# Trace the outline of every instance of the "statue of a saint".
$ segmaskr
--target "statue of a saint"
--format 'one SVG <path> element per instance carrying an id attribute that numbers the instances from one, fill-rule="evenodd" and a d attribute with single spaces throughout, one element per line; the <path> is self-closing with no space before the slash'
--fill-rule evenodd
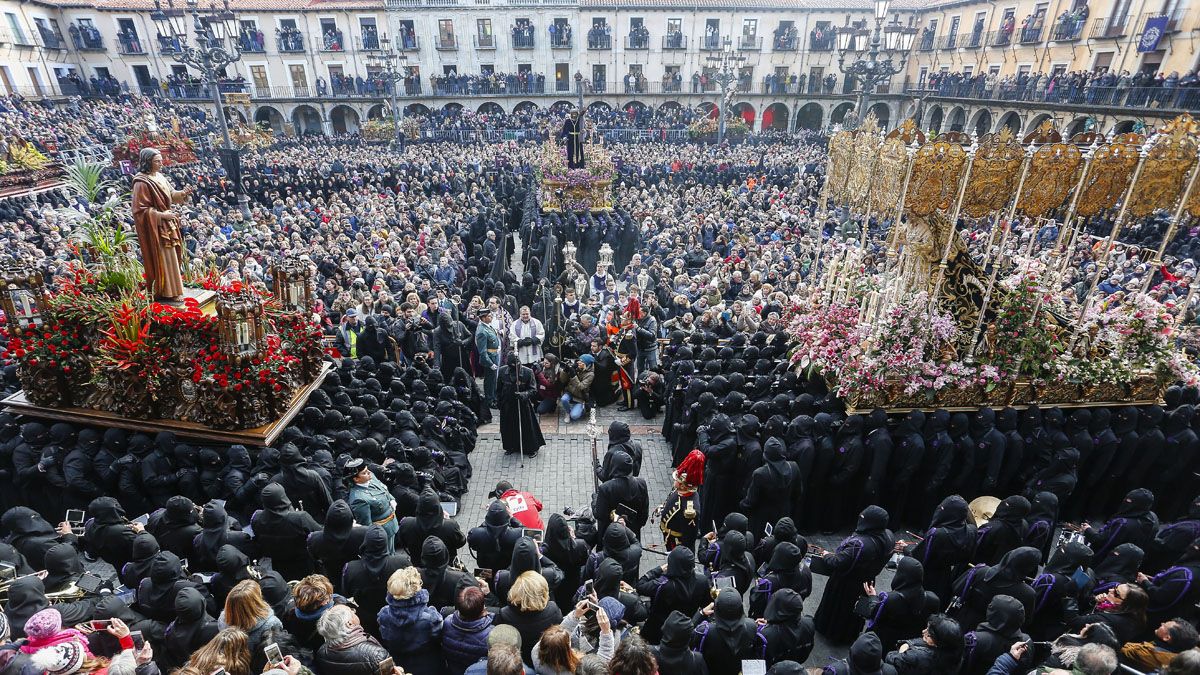
<path id="1" fill-rule="evenodd" d="M 583 124 L 577 110 L 572 110 L 564 124 L 562 132 L 567 153 L 566 157 L 568 169 L 580 169 L 585 167 L 583 145 Z"/>
<path id="2" fill-rule="evenodd" d="M 132 211 L 147 283 L 155 300 L 177 303 L 182 301 L 184 292 L 181 271 L 182 242 L 180 231 L 180 217 L 170 209 L 173 205 L 186 201 L 194 189 L 190 186 L 180 191 L 175 191 L 167 178 L 161 173 L 162 155 L 157 149 L 145 148 L 140 151 L 138 158 L 139 173 L 133 178 L 132 197 Z"/>

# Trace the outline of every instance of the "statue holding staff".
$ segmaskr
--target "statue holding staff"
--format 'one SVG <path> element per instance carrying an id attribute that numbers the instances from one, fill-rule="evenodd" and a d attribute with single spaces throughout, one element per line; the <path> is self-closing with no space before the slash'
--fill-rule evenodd
<path id="1" fill-rule="evenodd" d="M 179 191 L 175 191 L 166 176 L 161 173 L 162 155 L 157 149 L 145 148 L 138 153 L 138 174 L 133 178 L 132 196 L 132 212 L 149 292 L 155 300 L 176 303 L 182 302 L 184 292 L 181 270 L 182 242 L 179 215 L 171 210 L 172 206 L 186 201 L 194 191 L 191 186 Z"/>

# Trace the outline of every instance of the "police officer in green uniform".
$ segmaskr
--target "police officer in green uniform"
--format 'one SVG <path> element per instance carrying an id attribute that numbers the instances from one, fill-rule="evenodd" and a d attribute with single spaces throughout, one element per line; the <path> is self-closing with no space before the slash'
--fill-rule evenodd
<path id="1" fill-rule="evenodd" d="M 387 533 L 388 553 L 394 552 L 394 541 L 399 525 L 395 512 L 395 502 L 385 485 L 373 475 L 366 463 L 359 457 L 346 462 L 344 475 L 349 485 L 348 502 L 356 522 L 362 526 L 380 525 Z"/>

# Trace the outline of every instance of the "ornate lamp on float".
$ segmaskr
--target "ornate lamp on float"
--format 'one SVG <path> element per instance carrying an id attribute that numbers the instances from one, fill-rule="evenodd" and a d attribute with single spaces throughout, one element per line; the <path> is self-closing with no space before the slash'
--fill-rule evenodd
<path id="1" fill-rule="evenodd" d="M 43 324 L 42 313 L 47 297 L 46 287 L 41 273 L 8 260 L 0 265 L 0 307 L 4 311 L 9 329 L 15 333 L 22 332 L 31 327 L 39 327 Z"/>
<path id="2" fill-rule="evenodd" d="M 246 288 L 224 289 L 218 292 L 217 309 L 221 350 L 228 356 L 244 362 L 255 357 L 265 349 L 266 329 L 262 301 L 254 290 Z"/>
<path id="3" fill-rule="evenodd" d="M 282 309 L 286 312 L 308 313 L 313 306 L 313 300 L 311 288 L 312 268 L 307 262 L 297 257 L 286 257 L 272 268 L 273 294 Z"/>

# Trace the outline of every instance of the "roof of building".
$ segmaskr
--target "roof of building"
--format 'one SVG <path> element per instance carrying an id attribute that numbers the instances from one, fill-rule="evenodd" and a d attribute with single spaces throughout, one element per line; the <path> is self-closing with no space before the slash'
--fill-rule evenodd
<path id="1" fill-rule="evenodd" d="M 516 0 L 483 2 L 474 0 L 230 0 L 230 8 L 240 11 L 310 11 L 333 10 L 385 10 L 390 5 L 395 9 L 452 8 L 480 8 L 484 9 L 556 6 L 596 9 L 754 9 L 789 10 L 872 11 L 872 0 L 686 0 L 580 0 L 576 2 L 569 0 Z M 154 0 L 34 0 L 39 4 L 63 8 L 86 8 L 115 11 L 152 11 L 155 7 Z M 928 7 L 930 0 L 892 0 L 892 10 L 911 11 Z M 178 0 L 174 6 L 183 7 L 183 0 Z"/>
<path id="2" fill-rule="evenodd" d="M 873 11 L 873 0 L 689 0 L 685 3 L 680 0 L 580 0 L 580 8 L 610 8 L 633 9 L 649 8 L 724 9 L 752 9 L 756 8 L 789 10 L 866 11 Z M 927 0 L 892 0 L 891 10 L 895 11 L 911 11 L 924 8 L 929 4 Z"/>

